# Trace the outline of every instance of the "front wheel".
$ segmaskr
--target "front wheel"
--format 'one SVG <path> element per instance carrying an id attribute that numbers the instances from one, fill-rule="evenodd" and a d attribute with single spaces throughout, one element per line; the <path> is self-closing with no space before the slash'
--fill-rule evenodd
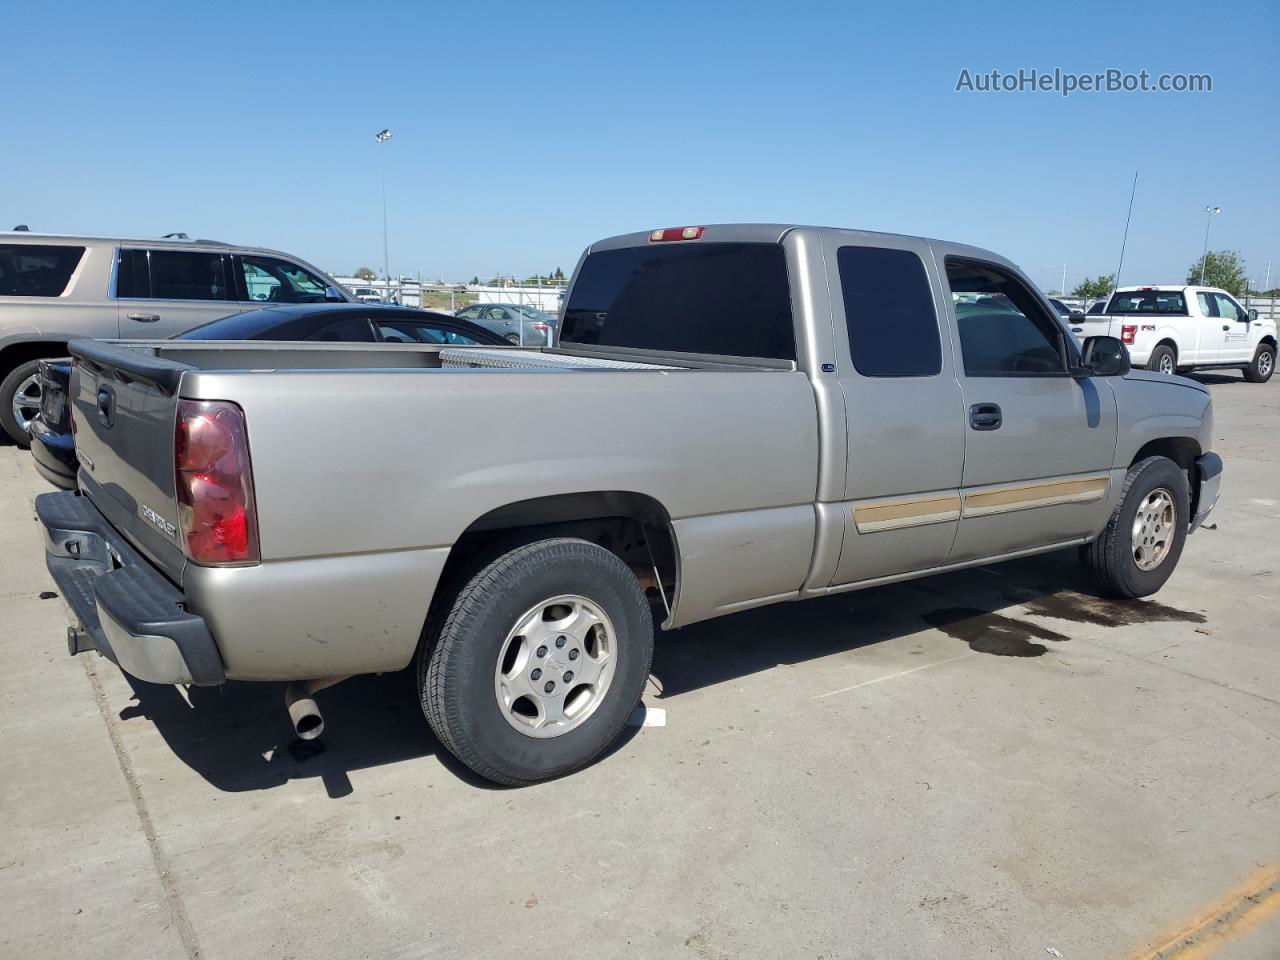
<path id="1" fill-rule="evenodd" d="M 652 660 L 653 628 L 648 603 L 636 577 L 617 556 L 595 544 L 578 539 L 556 538 L 526 544 L 497 555 L 463 578 L 429 626 L 419 653 L 418 674 L 423 711 L 438 738 L 461 762 L 486 779 L 506 785 L 524 785 L 564 775 L 591 764 L 618 738 L 642 694 Z"/>
<path id="2" fill-rule="evenodd" d="M 1190 493 L 1186 473 L 1166 457 L 1149 457 L 1133 465 L 1124 479 L 1121 498 L 1102 533 L 1091 543 L 1081 548 L 1082 560 L 1101 589 L 1109 595 L 1130 598 L 1147 596 L 1159 590 L 1173 573 L 1183 548 L 1189 523 Z"/>
<path id="3" fill-rule="evenodd" d="M 1244 372 L 1245 377 L 1249 382 L 1258 383 L 1264 383 L 1268 381 L 1275 369 L 1276 351 L 1275 347 L 1264 343 L 1259 345 L 1251 362 Z"/>

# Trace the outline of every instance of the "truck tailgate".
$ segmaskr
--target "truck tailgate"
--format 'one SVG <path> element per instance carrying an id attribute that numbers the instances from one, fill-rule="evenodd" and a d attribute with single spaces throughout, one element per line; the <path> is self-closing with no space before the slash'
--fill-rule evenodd
<path id="1" fill-rule="evenodd" d="M 113 526 L 175 582 L 180 582 L 185 560 L 178 531 L 174 460 L 174 436 L 179 387 L 186 365 L 154 356 L 144 350 L 91 341 L 72 341 L 69 350 L 76 361 L 70 388 L 82 490 Z"/>

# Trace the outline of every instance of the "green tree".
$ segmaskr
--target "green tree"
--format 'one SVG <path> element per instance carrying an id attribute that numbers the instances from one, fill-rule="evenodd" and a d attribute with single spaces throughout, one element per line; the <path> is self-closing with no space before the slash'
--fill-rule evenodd
<path id="1" fill-rule="evenodd" d="M 476 286 L 480 285 L 480 281 L 477 274 L 477 276 L 473 276 L 472 280 L 470 281 L 471 285 L 475 285 Z"/>
<path id="2" fill-rule="evenodd" d="M 366 281 L 371 281 L 376 280 L 376 275 L 373 270 L 365 266 L 361 266 L 354 272 L 353 276 L 358 279 Z"/>
<path id="3" fill-rule="evenodd" d="M 562 281 L 566 278 L 560 267 L 556 267 L 553 278 L 558 281 Z"/>
<path id="4" fill-rule="evenodd" d="M 1072 290 L 1072 296 L 1090 299 L 1100 299 L 1110 294 L 1114 288 L 1115 279 L 1113 275 L 1101 275 L 1096 278 L 1086 278 Z"/>
<path id="5" fill-rule="evenodd" d="M 1185 283 L 1192 285 L 1202 285 L 1221 288 L 1236 296 L 1243 294 L 1246 281 L 1246 275 L 1244 261 L 1238 252 L 1225 250 L 1209 251 L 1205 257 L 1199 258 L 1189 267 Z"/>

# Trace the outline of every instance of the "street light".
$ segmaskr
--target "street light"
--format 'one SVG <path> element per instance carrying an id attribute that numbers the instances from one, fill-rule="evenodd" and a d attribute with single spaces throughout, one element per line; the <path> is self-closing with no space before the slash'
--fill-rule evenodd
<path id="1" fill-rule="evenodd" d="M 385 161 L 382 146 L 392 138 L 392 132 L 388 129 L 383 129 L 375 135 L 379 146 L 379 151 L 381 178 L 384 245 L 384 276 L 387 286 L 387 296 L 390 298 L 391 286 L 389 270 L 387 215 L 385 171 Z"/>
<path id="2" fill-rule="evenodd" d="M 1217 206 L 1205 206 L 1206 216 L 1206 230 L 1201 272 L 1200 279 L 1200 285 L 1203 286 L 1205 281 L 1205 272 L 1207 264 L 1207 258 L 1210 226 L 1212 216 L 1221 213 L 1221 208 Z"/>

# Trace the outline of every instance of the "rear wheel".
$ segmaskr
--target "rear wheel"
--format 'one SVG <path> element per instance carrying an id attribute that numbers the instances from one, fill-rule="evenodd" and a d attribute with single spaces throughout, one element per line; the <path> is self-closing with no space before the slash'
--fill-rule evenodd
<path id="1" fill-rule="evenodd" d="M 529 543 L 501 553 L 463 577 L 427 631 L 419 656 L 418 675 L 423 710 L 434 732 L 447 749 L 476 773 L 499 784 L 523 785 L 561 776 L 591 764 L 618 738 L 643 691 L 652 659 L 653 629 L 648 604 L 635 575 L 616 555 L 586 540 L 559 538 Z"/>
<path id="2" fill-rule="evenodd" d="M 1165 343 L 1154 348 L 1148 360 L 1147 369 L 1151 371 L 1169 375 L 1176 374 L 1177 360 L 1175 351 Z"/>
<path id="3" fill-rule="evenodd" d="M 40 410 L 42 392 L 38 369 L 39 360 L 31 360 L 19 365 L 0 381 L 0 426 L 18 446 L 26 447 L 30 445 L 29 423 Z"/>
<path id="4" fill-rule="evenodd" d="M 521 340 L 520 335 L 515 333 L 509 333 L 505 335 L 505 339 L 510 343 L 514 345 L 521 345 Z"/>
<path id="5" fill-rule="evenodd" d="M 1249 381 L 1255 383 L 1264 383 L 1268 381 L 1275 369 L 1276 353 L 1276 348 L 1270 344 L 1264 343 L 1259 345 L 1253 359 L 1244 372 L 1245 378 Z"/>
<path id="6" fill-rule="evenodd" d="M 1160 589 L 1171 575 L 1183 549 L 1189 521 L 1190 493 L 1186 473 L 1168 458 L 1151 456 L 1133 465 L 1126 476 L 1120 500 L 1103 531 L 1097 539 L 1081 548 L 1082 560 L 1101 589 L 1109 595 L 1132 598 L 1150 595 Z"/>

